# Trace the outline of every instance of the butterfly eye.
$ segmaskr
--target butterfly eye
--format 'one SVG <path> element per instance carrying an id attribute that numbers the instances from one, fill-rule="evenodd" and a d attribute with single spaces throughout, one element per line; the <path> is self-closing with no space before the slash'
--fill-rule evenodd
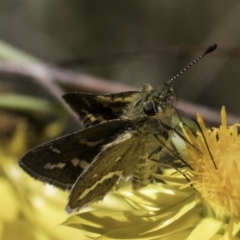
<path id="1" fill-rule="evenodd" d="M 155 105 L 155 102 L 151 101 L 153 102 L 148 102 L 144 103 L 143 108 L 144 113 L 148 116 L 153 116 L 157 114 L 157 109 Z"/>

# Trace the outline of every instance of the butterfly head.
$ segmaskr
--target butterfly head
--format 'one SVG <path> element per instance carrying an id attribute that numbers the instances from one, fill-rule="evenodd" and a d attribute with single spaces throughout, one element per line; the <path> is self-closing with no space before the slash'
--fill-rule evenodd
<path id="1" fill-rule="evenodd" d="M 143 104 L 143 112 L 148 116 L 156 116 L 162 120 L 162 119 L 170 117 L 170 119 L 172 115 L 177 102 L 176 97 L 173 90 L 170 86 L 170 84 L 178 78 L 191 67 L 204 57 L 204 56 L 213 51 L 217 48 L 217 44 L 213 44 L 206 49 L 205 52 L 192 62 L 186 67 L 173 77 L 166 82 L 162 87 L 160 90 L 156 91 L 149 85 L 145 85 L 142 89 L 143 94 L 145 91 L 145 96 Z"/>
<path id="2" fill-rule="evenodd" d="M 158 116 L 161 118 L 162 115 L 166 116 L 164 117 L 171 116 L 172 114 L 173 108 L 177 103 L 176 97 L 174 93 L 173 88 L 170 87 L 169 84 L 164 84 L 160 90 L 156 90 L 149 85 L 145 85 L 143 88 L 143 92 L 145 92 L 145 97 L 142 105 L 144 114 L 147 116 Z"/>

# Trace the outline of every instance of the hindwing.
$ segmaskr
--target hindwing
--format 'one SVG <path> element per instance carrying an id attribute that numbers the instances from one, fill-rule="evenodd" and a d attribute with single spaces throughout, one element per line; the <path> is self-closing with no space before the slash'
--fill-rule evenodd
<path id="1" fill-rule="evenodd" d="M 103 198 L 113 187 L 116 183 L 120 177 L 126 178 L 132 175 L 132 172 L 140 157 L 142 152 L 142 147 L 138 145 L 140 142 L 138 137 L 134 135 L 134 131 L 127 131 L 120 135 L 112 142 L 104 146 L 102 150 L 94 159 L 91 165 L 85 169 L 83 173 L 79 176 L 70 193 L 68 205 L 66 208 L 66 212 L 70 213 L 77 210 L 89 204 L 103 199 Z"/>

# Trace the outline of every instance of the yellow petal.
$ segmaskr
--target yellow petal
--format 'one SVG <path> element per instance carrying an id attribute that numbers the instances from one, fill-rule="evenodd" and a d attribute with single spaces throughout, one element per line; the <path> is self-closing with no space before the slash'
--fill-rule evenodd
<path id="1" fill-rule="evenodd" d="M 216 234 L 223 224 L 222 222 L 216 219 L 212 218 L 204 218 L 194 229 L 191 233 L 187 240 L 208 240 L 210 239 Z"/>

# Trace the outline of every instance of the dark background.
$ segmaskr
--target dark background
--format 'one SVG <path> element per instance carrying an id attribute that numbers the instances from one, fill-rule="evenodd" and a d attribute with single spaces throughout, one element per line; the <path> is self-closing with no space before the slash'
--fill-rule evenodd
<path id="1" fill-rule="evenodd" d="M 210 54 L 172 84 L 179 98 L 204 107 L 219 111 L 224 104 L 228 112 L 240 116 L 240 58 L 240 0 L 221 1 L 213 0 L 48 0 L 0 0 L 0 188 L 3 193 L 0 202 L 0 222 L 1 226 L 0 239 L 9 240 L 27 239 L 36 240 L 41 238 L 54 240 L 65 239 L 79 239 L 79 231 L 68 228 L 60 229 L 55 227 L 65 221 L 67 217 L 64 212 L 68 194 L 57 190 L 45 189 L 47 186 L 31 179 L 18 167 L 18 160 L 29 150 L 39 144 L 64 134 L 80 129 L 79 120 L 73 117 L 69 118 L 72 112 L 64 107 L 61 96 L 68 88 L 59 84 L 46 69 L 60 66 L 79 74 L 83 73 L 96 78 L 96 82 L 86 77 L 80 77 L 81 85 L 88 84 L 88 91 L 102 87 L 102 91 L 111 92 L 110 85 L 115 83 L 114 91 L 123 91 L 122 87 L 116 88 L 116 83 L 132 86 L 138 89 L 145 83 L 157 86 L 165 82 L 176 74 L 197 57 L 211 44 L 217 42 L 219 46 L 216 51 Z M 62 76 L 67 82 L 73 76 L 67 75 L 58 68 L 58 81 Z M 46 65 L 35 68 L 32 63 Z M 196 112 L 194 107 L 192 112 L 194 117 Z M 105 83 L 97 79 L 106 79 Z M 219 126 L 217 120 L 213 124 Z"/>
<path id="2" fill-rule="evenodd" d="M 219 45 L 218 49 L 192 68 L 183 76 L 175 82 L 174 87 L 179 98 L 220 110 L 224 104 L 229 112 L 239 115 L 240 111 L 239 105 L 240 67 L 239 53 L 240 33 L 240 2 L 236 0 L 225 1 L 193 0 L 180 1 L 176 0 L 167 1 L 155 0 L 89 0 L 79 1 L 43 0 L 39 1 L 19 0 L 1 0 L 0 5 L 0 39 L 3 44 L 7 43 L 30 55 L 47 63 L 55 64 L 64 63 L 69 68 L 99 77 L 140 87 L 146 82 L 157 86 L 170 78 L 177 73 L 196 57 L 201 54 L 208 45 L 217 42 Z M 13 57 L 4 55 L 0 48 L 0 58 L 14 62 L 20 62 Z M 79 60 L 74 64 L 67 64 L 71 60 Z"/>

